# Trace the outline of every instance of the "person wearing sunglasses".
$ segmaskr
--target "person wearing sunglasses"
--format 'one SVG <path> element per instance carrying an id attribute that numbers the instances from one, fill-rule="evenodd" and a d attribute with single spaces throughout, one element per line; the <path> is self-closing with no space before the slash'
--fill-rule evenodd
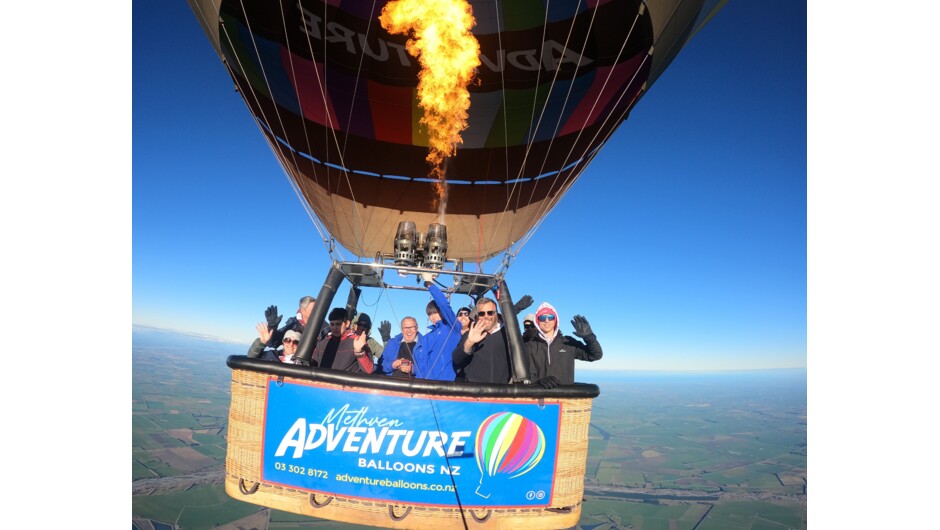
<path id="1" fill-rule="evenodd" d="M 537 335 L 524 344 L 529 367 L 530 377 L 543 387 L 549 389 L 559 385 L 569 385 L 574 383 L 575 360 L 592 362 L 601 359 L 603 354 L 602 349 L 586 318 L 576 314 L 571 322 L 574 329 L 574 335 L 584 341 L 560 333 L 557 310 L 550 304 L 546 302 L 540 304 L 535 314 L 537 330 Z"/>
<path id="2" fill-rule="evenodd" d="M 331 333 L 318 341 L 310 360 L 311 365 L 341 371 L 371 374 L 374 368 L 373 356 L 367 342 L 367 334 L 362 330 L 357 331 L 351 327 L 351 320 L 346 308 L 336 307 L 330 311 L 328 318 Z"/>
<path id="3" fill-rule="evenodd" d="M 477 319 L 470 326 L 469 331 L 463 335 L 460 341 L 454 349 L 452 355 L 454 366 L 458 371 L 456 380 L 477 383 L 509 383 L 511 378 L 506 332 L 498 320 L 496 301 L 486 297 L 480 297 L 476 303 Z"/>
<path id="4" fill-rule="evenodd" d="M 456 314 L 457 319 L 461 324 L 461 334 L 468 333 L 471 321 L 471 309 L 468 307 L 461 307 Z"/>
<path id="5" fill-rule="evenodd" d="M 291 363 L 297 351 L 301 333 L 291 330 L 285 331 L 283 335 L 283 349 L 271 349 L 268 345 L 272 343 L 272 336 L 276 330 L 272 330 L 266 322 L 261 322 L 256 325 L 259 337 L 253 342 L 248 351 L 247 356 L 251 358 L 260 358 L 264 360 Z"/>
<path id="6" fill-rule="evenodd" d="M 523 342 L 525 343 L 529 341 L 538 335 L 538 329 L 536 325 L 537 319 L 535 313 L 529 313 L 524 317 L 523 324 Z"/>
<path id="7" fill-rule="evenodd" d="M 290 330 L 285 333 L 283 341 L 283 350 L 282 354 L 279 358 L 280 362 L 293 363 L 293 358 L 296 354 L 301 337 L 301 333 L 293 330 Z"/>

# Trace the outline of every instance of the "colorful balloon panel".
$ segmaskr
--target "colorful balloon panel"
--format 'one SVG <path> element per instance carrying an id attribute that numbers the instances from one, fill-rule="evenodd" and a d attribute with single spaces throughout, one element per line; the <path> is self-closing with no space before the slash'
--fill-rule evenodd
<path id="1" fill-rule="evenodd" d="M 545 438 L 538 425 L 520 415 L 508 412 L 491 415 L 480 426 L 475 444 L 475 451 L 478 467 L 484 476 L 493 477 L 499 475 L 514 478 L 528 472 L 538 464 L 545 452 Z"/>

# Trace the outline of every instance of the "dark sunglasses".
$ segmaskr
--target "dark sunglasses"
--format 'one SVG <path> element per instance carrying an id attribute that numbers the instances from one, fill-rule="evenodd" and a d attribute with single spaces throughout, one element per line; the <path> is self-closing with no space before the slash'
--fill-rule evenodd
<path id="1" fill-rule="evenodd" d="M 527 328 L 534 327 L 534 324 L 531 322 L 527 321 L 525 322 L 524 323 L 524 327 Z"/>
<path id="2" fill-rule="evenodd" d="M 556 316 L 552 315 L 543 315 L 538 317 L 538 320 L 541 322 L 554 321 Z"/>
<path id="3" fill-rule="evenodd" d="M 487 316 L 492 316 L 496 314 L 496 310 L 491 310 L 489 311 L 478 311 L 478 315 Z"/>
<path id="4" fill-rule="evenodd" d="M 299 342 L 298 340 L 290 339 L 285 339 L 282 341 L 286 344 L 290 343 L 295 344 L 299 344 Z"/>
<path id="5" fill-rule="evenodd" d="M 463 316 L 469 316 L 469 312 L 463 311 L 459 312 L 457 314 L 458 317 Z"/>
<path id="6" fill-rule="evenodd" d="M 331 326 L 341 326 L 343 322 L 341 321 L 332 321 L 328 323 Z"/>

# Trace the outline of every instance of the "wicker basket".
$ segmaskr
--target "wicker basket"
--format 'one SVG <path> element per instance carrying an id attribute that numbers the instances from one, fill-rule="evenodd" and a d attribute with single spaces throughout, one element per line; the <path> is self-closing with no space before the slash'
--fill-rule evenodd
<path id="1" fill-rule="evenodd" d="M 553 495 L 549 507 L 477 509 L 380 502 L 337 495 L 317 493 L 264 482 L 261 475 L 262 445 L 267 384 L 276 376 L 259 371 L 235 368 L 233 372 L 231 405 L 228 429 L 228 447 L 226 463 L 226 493 L 236 499 L 284 511 L 318 518 L 390 528 L 460 528 L 469 527 L 492 528 L 568 528 L 576 525 L 580 517 L 588 443 L 588 432 L 592 400 L 588 398 L 560 398 L 561 409 Z M 277 376 L 280 380 L 340 390 L 350 390 L 350 385 Z M 533 403 L 537 399 L 530 398 L 505 398 L 506 402 Z M 407 397 L 415 397 L 412 393 L 383 390 L 384 393 Z M 435 396 L 419 396 L 424 400 Z"/>

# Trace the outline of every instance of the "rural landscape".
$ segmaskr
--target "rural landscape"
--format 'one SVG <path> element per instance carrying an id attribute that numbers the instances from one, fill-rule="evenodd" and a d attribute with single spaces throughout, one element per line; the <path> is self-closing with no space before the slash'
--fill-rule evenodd
<path id="1" fill-rule="evenodd" d="M 583 371 L 579 371 L 577 380 L 597 384 L 602 392 L 593 405 L 583 508 L 578 527 L 589 530 L 623 528 L 650 530 L 774 530 L 807 528 L 807 489 L 806 370 L 711 373 L 652 373 Z M 245 353 L 247 345 L 218 342 L 150 328 L 133 328 L 132 444 L 133 475 L 132 496 L 133 528 L 143 530 L 354 528 L 358 526 L 315 519 L 269 509 L 228 498 L 223 489 L 230 376 L 225 360 L 228 355 Z"/>

